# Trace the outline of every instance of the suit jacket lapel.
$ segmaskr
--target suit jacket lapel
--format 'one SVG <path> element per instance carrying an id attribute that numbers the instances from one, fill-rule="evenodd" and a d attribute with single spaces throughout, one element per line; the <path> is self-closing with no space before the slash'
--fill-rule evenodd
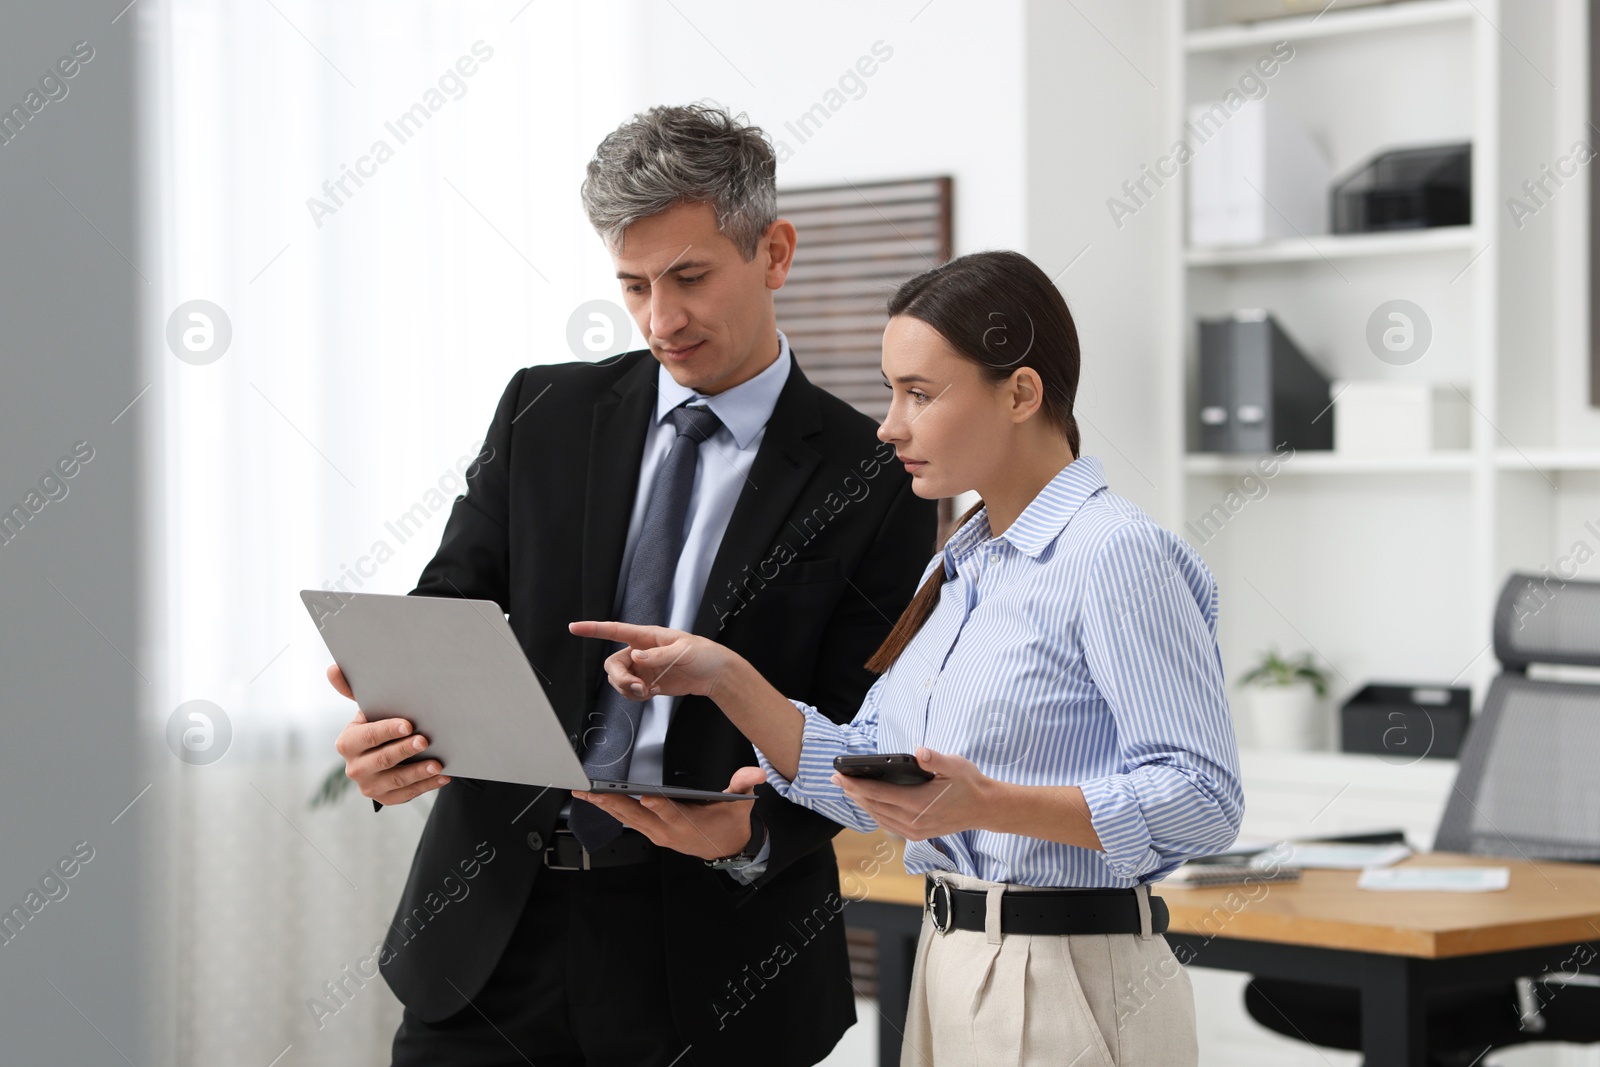
<path id="1" fill-rule="evenodd" d="M 737 584 L 747 566 L 754 569 L 766 555 L 795 501 L 821 459 L 805 439 L 821 431 L 816 387 L 806 379 L 791 354 L 791 368 L 764 435 L 713 562 L 695 618 L 693 633 L 719 640 L 720 628 L 717 605 L 729 601 L 729 583 Z"/>
<path id="2" fill-rule="evenodd" d="M 589 449 L 588 477 L 583 525 L 582 586 L 583 619 L 602 620 L 612 619 L 622 557 L 637 490 L 644 442 L 657 398 L 656 380 L 659 364 L 648 354 L 617 381 L 610 395 L 595 404 Z M 583 641 L 583 679 L 603 677 L 602 664 L 609 646 L 604 641 Z M 570 729 L 585 721 L 595 705 L 598 687 L 586 686 L 582 707 L 563 714 Z"/>

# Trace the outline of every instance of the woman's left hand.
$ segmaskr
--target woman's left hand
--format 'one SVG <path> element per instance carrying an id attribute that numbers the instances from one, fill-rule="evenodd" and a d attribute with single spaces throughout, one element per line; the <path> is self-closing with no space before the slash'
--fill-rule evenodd
<path id="1" fill-rule="evenodd" d="M 913 842 L 981 827 L 992 814 L 997 782 L 981 773 L 972 762 L 960 756 L 919 748 L 916 753 L 919 764 L 937 777 L 921 785 L 900 785 L 836 774 L 831 781 L 841 786 L 846 795 L 885 829 Z"/>

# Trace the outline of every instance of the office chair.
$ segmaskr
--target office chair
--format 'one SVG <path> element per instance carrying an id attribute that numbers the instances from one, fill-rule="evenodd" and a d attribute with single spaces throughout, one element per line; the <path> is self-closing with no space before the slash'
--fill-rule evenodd
<path id="1" fill-rule="evenodd" d="M 1435 850 L 1535 860 L 1600 863 L 1600 682 L 1533 680 L 1526 675 L 1530 664 L 1600 667 L 1600 581 L 1566 581 L 1550 575 L 1512 574 L 1501 591 L 1494 617 L 1494 648 L 1501 667 L 1466 738 L 1457 775 L 1434 844 Z M 1600 971 L 1592 957 L 1502 986 L 1444 991 L 1427 1002 L 1429 1062 L 1437 1067 L 1462 1067 L 1482 1061 L 1488 1050 L 1535 1041 L 1600 1043 Z M 1246 987 L 1244 1001 L 1250 1016 L 1269 1029 L 1322 1047 L 1360 1050 L 1360 995 L 1352 988 L 1300 981 L 1256 978 Z M 1589 963 L 1589 973 L 1576 973 L 1579 963 Z"/>

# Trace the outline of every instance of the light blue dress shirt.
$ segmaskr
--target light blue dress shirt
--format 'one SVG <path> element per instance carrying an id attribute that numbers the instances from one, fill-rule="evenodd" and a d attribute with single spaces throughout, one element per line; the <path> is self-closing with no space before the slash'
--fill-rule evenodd
<path id="1" fill-rule="evenodd" d="M 791 356 L 786 336 L 778 330 L 779 353 L 773 363 L 749 380 L 710 397 L 676 383 L 664 365 L 658 367 L 658 398 L 644 443 L 638 485 L 624 549 L 612 618 L 620 615 L 626 584 L 657 471 L 677 436 L 666 418 L 673 409 L 686 404 L 704 404 L 723 424 L 700 446 L 686 518 L 683 547 L 668 598 L 665 626 L 691 632 L 714 558 L 739 497 L 744 488 L 770 418 L 790 372 Z M 663 778 L 663 748 L 671 717 L 681 697 L 662 695 L 645 702 L 626 780 L 661 785 Z M 751 881 L 765 868 L 766 848 L 744 873 Z"/>
<path id="2" fill-rule="evenodd" d="M 957 530 L 923 575 L 942 565 L 947 576 L 937 606 L 898 659 L 872 686 L 852 723 L 840 726 L 801 701 L 793 701 L 806 718 L 797 778 L 789 783 L 761 756 L 770 783 L 787 798 L 863 832 L 876 823 L 830 782 L 835 755 L 910 752 L 921 746 L 966 757 L 991 778 L 1025 785 L 1078 785 L 1105 851 L 976 829 L 909 844 L 904 857 L 909 872 L 953 871 L 990 881 L 1053 887 L 1125 887 L 1162 878 L 1187 857 L 1220 851 L 1234 842 L 1244 810 L 1237 754 L 1217 642 L 1218 595 L 1215 580 L 1193 548 L 1108 487 L 1098 458 L 1084 455 L 1062 469 L 1003 533 L 992 537 L 985 509 Z"/>

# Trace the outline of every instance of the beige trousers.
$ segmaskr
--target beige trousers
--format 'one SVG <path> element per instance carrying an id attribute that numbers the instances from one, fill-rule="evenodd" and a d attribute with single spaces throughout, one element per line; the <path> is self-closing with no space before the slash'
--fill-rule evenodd
<path id="1" fill-rule="evenodd" d="M 1160 934 L 1000 935 L 998 906 L 1002 892 L 1027 892 L 1027 887 L 988 882 L 955 873 L 941 876 L 955 888 L 989 892 L 988 931 L 936 931 L 925 913 L 917 950 L 900 1067 L 1195 1067 L 1198 1055 L 1193 997 L 1188 975 Z"/>

